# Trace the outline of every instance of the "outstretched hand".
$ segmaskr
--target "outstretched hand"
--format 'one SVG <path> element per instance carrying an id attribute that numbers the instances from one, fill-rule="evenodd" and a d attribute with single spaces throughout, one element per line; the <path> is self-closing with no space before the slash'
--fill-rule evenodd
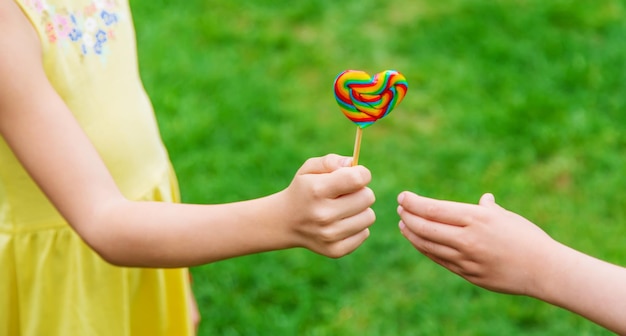
<path id="1" fill-rule="evenodd" d="M 350 167 L 351 158 L 330 154 L 320 158 L 312 158 L 306 161 L 298 171 L 288 188 L 283 191 L 286 211 L 291 212 L 284 218 L 289 218 L 290 231 L 294 234 L 297 245 L 307 248 L 317 253 L 334 258 L 338 258 L 355 250 L 369 235 L 369 227 L 375 220 L 375 213 L 370 207 L 375 201 L 374 193 L 367 186 L 371 180 L 371 173 L 363 166 Z"/>
<path id="2" fill-rule="evenodd" d="M 438 200 L 419 196 L 410 192 L 402 192 L 398 198 L 398 212 L 401 218 L 399 225 L 402 234 L 422 253 L 437 263 L 475 284 L 490 290 L 513 294 L 529 294 L 533 287 L 534 271 L 543 266 L 541 262 L 557 243 L 538 227 L 526 219 L 499 206 L 491 194 L 484 194 L 477 205 Z"/>
<path id="3" fill-rule="evenodd" d="M 626 334 L 626 268 L 612 264 L 577 251 L 554 240 L 538 227 L 526 219 L 499 206 L 491 194 L 484 194 L 477 205 L 431 199 L 408 192 L 402 192 L 398 197 L 400 221 L 399 226 L 402 233 L 419 251 L 434 261 L 476 285 L 502 293 L 527 295 L 570 310 L 619 334 Z"/>

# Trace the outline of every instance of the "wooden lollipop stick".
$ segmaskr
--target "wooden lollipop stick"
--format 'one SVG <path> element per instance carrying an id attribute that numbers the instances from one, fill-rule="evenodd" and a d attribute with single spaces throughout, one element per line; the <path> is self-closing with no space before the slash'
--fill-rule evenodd
<path id="1" fill-rule="evenodd" d="M 354 166 L 358 165 L 358 161 L 359 157 L 360 149 L 362 134 L 362 128 L 357 126 L 357 129 L 355 141 L 353 156 L 352 166 Z"/>

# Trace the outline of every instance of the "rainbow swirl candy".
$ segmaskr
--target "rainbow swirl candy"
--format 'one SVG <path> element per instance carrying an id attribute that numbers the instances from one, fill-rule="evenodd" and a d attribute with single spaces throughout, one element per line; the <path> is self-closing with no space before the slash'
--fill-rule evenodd
<path id="1" fill-rule="evenodd" d="M 352 70 L 345 70 L 336 77 L 334 84 L 334 91 L 335 97 L 343 114 L 359 127 L 364 128 L 370 125 L 389 114 L 404 98 L 408 89 L 408 84 L 405 77 L 397 71 L 391 70 L 387 70 L 379 73 L 372 77 L 364 71 Z"/>

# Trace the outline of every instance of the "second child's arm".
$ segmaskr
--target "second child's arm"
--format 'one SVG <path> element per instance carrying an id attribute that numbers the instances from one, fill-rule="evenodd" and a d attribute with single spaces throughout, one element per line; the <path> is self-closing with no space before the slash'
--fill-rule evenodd
<path id="1" fill-rule="evenodd" d="M 403 235 L 424 255 L 476 285 L 498 292 L 530 296 L 564 308 L 581 315 L 615 332 L 626 335 L 626 269 L 583 254 L 554 240 L 538 227 L 526 219 L 499 206 L 491 194 L 484 194 L 478 205 L 431 199 L 404 191 L 399 197 L 400 228 Z"/>
<path id="2" fill-rule="evenodd" d="M 308 160 L 299 170 L 288 188 L 270 196 L 248 201 L 218 205 L 200 205 L 129 201 L 123 197 L 98 154 L 64 102 L 50 84 L 43 70 L 39 38 L 13 0 L 0 0 L 0 117 L 0 132 L 24 167 L 59 211 L 82 238 L 110 263 L 131 266 L 175 267 L 195 265 L 246 254 L 295 247 L 304 247 L 329 257 L 339 257 L 351 252 L 367 238 L 375 217 L 371 207 L 375 197 L 367 186 L 371 178 L 370 172 L 362 166 L 349 167 L 349 159 L 333 155 Z"/>

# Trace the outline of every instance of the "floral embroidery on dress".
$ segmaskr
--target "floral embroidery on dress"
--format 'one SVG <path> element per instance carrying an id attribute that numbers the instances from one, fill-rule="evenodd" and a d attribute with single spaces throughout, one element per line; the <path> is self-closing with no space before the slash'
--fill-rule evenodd
<path id="1" fill-rule="evenodd" d="M 115 40 L 115 31 L 117 24 L 123 18 L 116 0 L 91 0 L 83 8 L 72 8 L 50 5 L 47 0 L 23 0 L 24 4 L 35 11 L 40 17 L 47 39 L 49 43 L 64 46 L 71 44 L 78 48 L 83 56 L 95 55 L 104 56 L 109 52 L 108 42 Z"/>

